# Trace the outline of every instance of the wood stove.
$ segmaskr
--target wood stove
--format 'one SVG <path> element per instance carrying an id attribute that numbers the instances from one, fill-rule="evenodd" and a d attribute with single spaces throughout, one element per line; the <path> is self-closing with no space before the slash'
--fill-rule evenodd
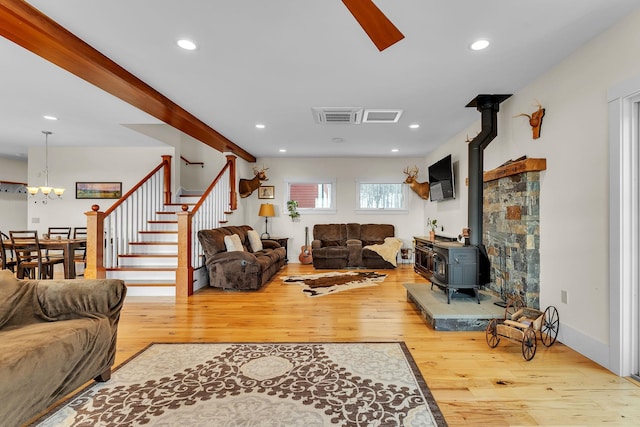
<path id="1" fill-rule="evenodd" d="M 437 240 L 433 242 L 426 238 L 414 237 L 415 247 L 415 259 L 414 270 L 430 281 L 433 287 L 434 285 L 445 291 L 447 295 L 448 304 L 454 291 L 465 290 L 472 291 L 480 304 L 478 289 L 478 249 L 474 246 L 465 246 L 452 239 L 448 240 Z"/>

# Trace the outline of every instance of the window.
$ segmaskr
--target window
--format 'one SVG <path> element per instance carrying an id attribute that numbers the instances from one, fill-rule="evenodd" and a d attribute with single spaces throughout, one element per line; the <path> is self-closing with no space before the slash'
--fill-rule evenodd
<path id="1" fill-rule="evenodd" d="M 401 183 L 383 182 L 357 181 L 357 210 L 361 212 L 390 213 L 404 213 L 408 212 L 406 204 L 407 199 L 406 186 Z"/>
<path id="2" fill-rule="evenodd" d="M 295 179 L 287 182 L 287 190 L 286 201 L 295 199 L 298 203 L 298 210 L 302 213 L 335 213 L 336 209 L 335 185 L 335 181 L 330 179 Z"/>

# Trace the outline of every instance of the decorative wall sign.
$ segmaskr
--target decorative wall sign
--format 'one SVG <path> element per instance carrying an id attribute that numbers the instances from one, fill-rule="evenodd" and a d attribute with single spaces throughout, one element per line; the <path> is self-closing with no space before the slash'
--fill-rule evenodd
<path id="1" fill-rule="evenodd" d="M 122 182 L 76 182 L 76 199 L 119 199 L 122 195 Z"/>

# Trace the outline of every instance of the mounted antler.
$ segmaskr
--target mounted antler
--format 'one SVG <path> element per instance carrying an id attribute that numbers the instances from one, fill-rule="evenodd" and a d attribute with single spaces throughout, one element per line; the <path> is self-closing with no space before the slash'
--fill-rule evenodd
<path id="1" fill-rule="evenodd" d="M 477 132 L 475 137 L 473 138 L 469 138 L 468 134 L 467 134 L 465 142 L 467 143 L 471 143 L 480 133 L 481 132 Z"/>
<path id="2" fill-rule="evenodd" d="M 430 186 L 429 182 L 425 182 L 421 183 L 417 182 L 417 177 L 419 170 L 417 166 L 415 166 L 411 169 L 407 166 L 403 172 L 408 176 L 403 183 L 409 184 L 410 188 L 423 199 L 429 199 Z"/>
<path id="3" fill-rule="evenodd" d="M 522 113 L 515 116 L 516 117 L 524 116 L 529 118 L 529 123 L 532 128 L 533 139 L 539 139 L 540 135 L 542 120 L 545 114 L 545 110 L 538 101 L 537 105 L 539 109 L 530 115 Z"/>

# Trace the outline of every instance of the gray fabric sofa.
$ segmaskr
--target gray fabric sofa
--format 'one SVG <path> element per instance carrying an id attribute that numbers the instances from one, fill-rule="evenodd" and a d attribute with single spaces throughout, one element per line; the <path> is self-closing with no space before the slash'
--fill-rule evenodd
<path id="1" fill-rule="evenodd" d="M 350 223 L 346 224 L 316 224 L 313 229 L 312 254 L 314 268 L 320 269 L 337 269 L 352 268 L 389 269 L 396 267 L 384 259 L 377 253 L 363 247 L 371 245 L 384 243 L 386 237 L 393 237 L 395 232 L 394 226 L 390 224 L 367 224 Z"/>
<path id="2" fill-rule="evenodd" d="M 209 277 L 209 286 L 226 289 L 249 290 L 257 290 L 263 286 L 285 265 L 286 251 L 278 242 L 270 240 L 262 240 L 263 249 L 256 251 L 252 248 L 247 232 L 253 228 L 244 224 L 243 226 L 229 226 L 212 229 L 198 230 L 198 238 L 202 246 L 205 257 L 205 264 Z M 228 252 L 225 244 L 224 237 L 234 235 L 238 235 L 244 250 L 237 252 Z"/>
<path id="3" fill-rule="evenodd" d="M 19 280 L 8 270 L 1 270 L 0 275 L 0 425 L 21 425 L 90 380 L 108 381 L 115 358 L 117 327 L 122 306 L 126 293 L 124 282 L 115 279 L 53 280 Z"/>

